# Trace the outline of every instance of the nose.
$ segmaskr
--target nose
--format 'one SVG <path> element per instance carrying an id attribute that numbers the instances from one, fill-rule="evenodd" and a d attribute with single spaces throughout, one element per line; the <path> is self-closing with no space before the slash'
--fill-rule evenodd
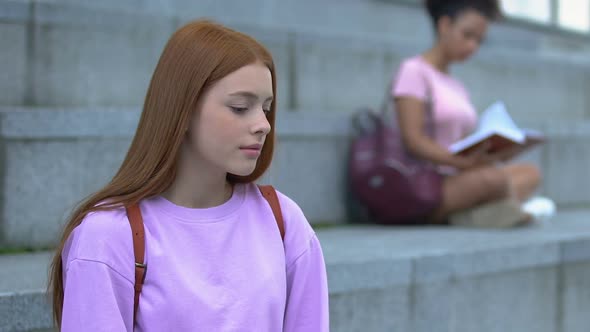
<path id="1" fill-rule="evenodd" d="M 260 109 L 260 110 L 256 112 L 256 117 L 253 124 L 252 128 L 252 132 L 256 134 L 265 136 L 266 135 L 270 132 L 271 128 L 271 126 L 264 111 L 265 110 Z"/>
<path id="2" fill-rule="evenodd" d="M 480 42 L 477 40 L 471 40 L 468 47 L 470 55 L 476 52 L 480 46 Z"/>

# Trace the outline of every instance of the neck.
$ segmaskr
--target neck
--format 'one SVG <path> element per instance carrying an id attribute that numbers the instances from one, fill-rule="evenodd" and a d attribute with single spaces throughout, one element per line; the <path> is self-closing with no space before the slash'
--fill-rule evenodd
<path id="1" fill-rule="evenodd" d="M 163 197 L 177 205 L 190 208 L 208 208 L 218 206 L 224 203 L 230 199 L 232 195 L 233 189 L 232 185 L 226 180 L 226 173 L 218 171 L 207 171 L 207 167 L 196 166 L 194 161 L 190 162 L 185 158 L 181 158 L 175 179 L 171 186 L 162 194 Z"/>
<path id="2" fill-rule="evenodd" d="M 445 53 L 440 45 L 437 44 L 423 54 L 423 58 L 429 63 L 435 67 L 435 68 L 444 73 L 448 73 L 448 71 L 451 61 Z"/>

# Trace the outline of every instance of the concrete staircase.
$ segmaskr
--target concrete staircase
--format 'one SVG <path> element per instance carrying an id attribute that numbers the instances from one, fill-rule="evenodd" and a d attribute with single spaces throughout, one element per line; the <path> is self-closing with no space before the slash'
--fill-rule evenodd
<path id="1" fill-rule="evenodd" d="M 84 109 L 20 109 L 0 107 L 0 133 L 3 155 L 2 210 L 0 246 L 45 248 L 51 246 L 57 238 L 61 225 L 69 210 L 83 197 L 106 183 L 118 168 L 126 152 L 139 115 L 139 110 L 90 108 Z M 350 134 L 348 113 L 342 112 L 295 111 L 283 110 L 276 122 L 279 141 L 272 168 L 261 182 L 271 183 L 298 202 L 312 223 L 340 223 L 347 220 L 345 175 L 346 159 Z M 561 208 L 585 206 L 590 203 L 590 177 L 574 175 L 584 174 L 590 165 L 590 151 L 586 143 L 590 137 L 590 123 L 584 122 L 575 123 L 555 120 L 553 124 L 539 123 L 533 126 L 546 132 L 551 140 L 544 147 L 525 157 L 541 166 L 546 176 L 542 191 L 557 200 Z"/>
<path id="2" fill-rule="evenodd" d="M 330 296 L 331 332 L 379 332 L 383 331 L 450 332 L 534 331 L 539 332 L 585 332 L 590 322 L 590 281 L 587 277 L 590 272 L 590 210 L 574 210 L 559 214 L 550 225 L 502 231 L 489 231 L 439 227 L 405 228 L 370 226 L 349 226 L 318 231 L 328 269 Z M 49 329 L 51 325 L 50 309 L 44 292 L 46 279 L 47 265 L 51 255 L 46 253 L 0 256 L 0 331 L 30 331 L 34 329 Z"/>
<path id="3" fill-rule="evenodd" d="M 350 134 L 349 115 L 360 106 L 379 106 L 394 69 L 402 59 L 427 47 L 430 39 L 430 27 L 419 7 L 404 1 L 349 0 L 345 1 L 256 1 L 265 12 L 254 13 L 238 1 L 202 3 L 177 0 L 134 2 L 129 1 L 8 0 L 0 2 L 0 35 L 8 46 L 0 50 L 0 66 L 4 75 L 0 81 L 0 152 L 3 161 L 0 176 L 0 247 L 50 247 L 55 241 L 60 225 L 73 205 L 106 182 L 118 167 L 129 144 L 149 79 L 163 46 L 171 33 L 186 21 L 198 17 L 210 17 L 251 34 L 268 46 L 275 56 L 278 70 L 278 133 L 280 141 L 274 165 L 264 181 L 271 182 L 301 205 L 311 222 L 338 223 L 347 220 L 345 194 L 344 169 Z M 555 198 L 562 207 L 588 206 L 590 199 L 590 178 L 581 176 L 590 166 L 590 149 L 587 145 L 590 103 L 586 94 L 590 61 L 580 59 L 590 44 L 586 40 L 504 24 L 491 30 L 489 44 L 471 64 L 457 68 L 457 73 L 472 90 L 474 103 L 481 109 L 496 99 L 504 99 L 518 123 L 543 130 L 549 135 L 550 143 L 525 158 L 540 164 L 546 176 L 543 192 Z M 557 39 L 569 48 L 550 47 Z"/>
<path id="4" fill-rule="evenodd" d="M 426 49 L 431 39 L 430 25 L 413 0 L 254 0 L 250 1 L 126 0 L 1 0 L 0 5 L 0 145 L 0 248 L 19 247 L 46 249 L 54 245 L 62 222 L 74 204 L 107 182 L 121 163 L 134 131 L 150 75 L 169 35 L 182 24 L 199 16 L 212 18 L 253 35 L 267 46 L 274 55 L 278 71 L 278 145 L 274 162 L 263 182 L 271 183 L 298 202 L 311 222 L 341 224 L 348 220 L 344 169 L 350 136 L 349 115 L 360 106 L 378 107 L 394 70 L 402 59 Z M 588 38 L 507 22 L 492 28 L 487 45 L 471 63 L 456 68 L 455 72 L 469 86 L 475 105 L 480 109 L 501 98 L 519 124 L 546 132 L 550 142 L 523 158 L 539 164 L 546 176 L 541 192 L 555 199 L 563 212 L 550 227 L 502 232 L 428 228 L 347 227 L 319 231 L 329 268 L 333 331 L 586 331 L 590 301 L 588 280 L 590 227 L 586 223 L 590 205 L 590 146 L 590 101 L 587 96 L 590 68 Z M 43 290 L 48 253 L 0 257 L 0 331 L 29 331 L 51 327 Z"/>

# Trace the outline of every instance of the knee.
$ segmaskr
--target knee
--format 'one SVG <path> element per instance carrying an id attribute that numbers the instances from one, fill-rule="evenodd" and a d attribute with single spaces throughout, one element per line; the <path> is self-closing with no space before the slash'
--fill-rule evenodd
<path id="1" fill-rule="evenodd" d="M 527 164 L 525 165 L 527 172 L 526 170 L 529 179 L 532 185 L 534 186 L 538 186 L 542 181 L 542 173 L 538 166 L 537 166 L 533 164 Z"/>
<path id="2" fill-rule="evenodd" d="M 527 188 L 535 188 L 539 186 L 542 181 L 542 173 L 538 166 L 534 164 L 530 163 L 523 163 L 514 165 L 513 171 L 508 173 L 515 178 L 519 184 L 524 186 Z"/>
<path id="3" fill-rule="evenodd" d="M 487 200 L 504 198 L 509 195 L 510 191 L 510 179 L 508 175 L 500 169 L 495 168 L 491 168 L 482 172 L 481 176 L 482 184 L 487 189 L 488 195 Z"/>

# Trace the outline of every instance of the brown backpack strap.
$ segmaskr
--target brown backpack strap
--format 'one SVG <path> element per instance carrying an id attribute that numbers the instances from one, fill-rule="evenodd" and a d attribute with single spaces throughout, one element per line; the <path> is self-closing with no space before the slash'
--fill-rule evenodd
<path id="1" fill-rule="evenodd" d="M 133 245 L 135 260 L 135 281 L 134 288 L 135 292 L 134 299 L 134 326 L 135 324 L 135 318 L 137 311 L 139 302 L 139 298 L 145 278 L 147 267 L 144 261 L 145 245 L 145 237 L 143 220 L 140 209 L 137 203 L 126 208 L 128 217 L 132 231 Z"/>
<path id="2" fill-rule="evenodd" d="M 276 191 L 273 186 L 269 185 L 259 185 L 258 187 L 263 196 L 268 202 L 272 210 L 282 238 L 284 241 L 285 231 L 284 226 L 283 217 L 279 201 Z"/>

